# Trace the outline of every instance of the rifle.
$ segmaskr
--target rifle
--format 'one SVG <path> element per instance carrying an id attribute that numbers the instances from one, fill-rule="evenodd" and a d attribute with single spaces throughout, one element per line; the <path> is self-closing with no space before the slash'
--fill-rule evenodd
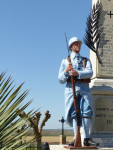
<path id="1" fill-rule="evenodd" d="M 74 147 L 82 147 L 81 144 L 81 139 L 80 128 L 81 122 L 79 110 L 77 102 L 77 99 L 75 89 L 74 76 L 71 75 L 71 80 L 73 92 L 74 105 L 76 114 L 77 124 L 77 131 L 75 140 L 74 145 Z M 71 61 L 70 57 L 68 44 L 67 39 L 66 33 L 65 32 L 66 44 L 67 42 L 68 56 L 68 60 L 70 64 L 71 62 Z"/>

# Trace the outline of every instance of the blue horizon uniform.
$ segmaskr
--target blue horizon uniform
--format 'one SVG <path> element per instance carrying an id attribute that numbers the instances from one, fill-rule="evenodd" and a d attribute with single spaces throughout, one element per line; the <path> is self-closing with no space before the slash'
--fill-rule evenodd
<path id="1" fill-rule="evenodd" d="M 65 70 L 65 69 L 69 62 L 68 62 L 67 58 L 62 60 L 61 65 L 59 70 L 58 79 L 61 84 L 65 84 L 66 82 L 64 95 L 65 101 L 65 119 L 68 125 L 69 124 L 72 128 L 73 124 L 73 118 L 77 117 L 76 116 L 74 105 L 73 97 L 72 84 L 69 82 L 67 82 L 68 77 L 70 76 L 70 72 L 66 73 Z M 82 117 L 92 117 L 93 113 L 91 106 L 92 96 L 89 88 L 89 84 L 88 83 L 84 83 L 80 81 L 77 81 L 75 84 L 75 89 L 77 97 L 77 100 L 80 107 L 80 113 Z M 84 69 L 83 57 L 79 54 L 81 53 L 74 53 L 72 52 L 70 56 L 72 65 L 74 70 L 77 70 L 79 74 L 77 77 L 77 79 L 82 79 L 91 78 L 93 74 L 92 67 L 90 60 L 87 58 L 86 66 Z"/>

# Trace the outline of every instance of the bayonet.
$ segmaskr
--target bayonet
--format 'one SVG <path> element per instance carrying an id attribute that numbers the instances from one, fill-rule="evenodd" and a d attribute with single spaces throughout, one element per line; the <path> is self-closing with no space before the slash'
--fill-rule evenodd
<path id="1" fill-rule="evenodd" d="M 65 36 L 67 47 L 68 53 L 68 57 L 70 57 L 69 49 L 67 37 L 66 33 L 65 32 Z"/>

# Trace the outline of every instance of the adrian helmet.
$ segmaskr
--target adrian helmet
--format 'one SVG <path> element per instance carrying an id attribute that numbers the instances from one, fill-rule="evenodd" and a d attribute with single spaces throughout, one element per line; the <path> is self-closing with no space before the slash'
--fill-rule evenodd
<path id="1" fill-rule="evenodd" d="M 69 41 L 68 45 L 69 47 L 69 49 L 72 44 L 73 43 L 78 41 L 81 42 L 82 45 L 82 41 L 76 37 L 72 37 Z"/>

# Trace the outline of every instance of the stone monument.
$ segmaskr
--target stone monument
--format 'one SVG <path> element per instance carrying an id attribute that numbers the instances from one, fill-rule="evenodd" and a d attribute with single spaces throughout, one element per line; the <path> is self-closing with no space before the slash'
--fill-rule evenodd
<path id="1" fill-rule="evenodd" d="M 94 141 L 99 142 L 101 147 L 113 147 L 113 0 L 100 0 L 101 8 L 102 8 L 100 18 L 99 24 L 100 26 L 100 31 L 101 35 L 99 49 L 99 55 L 102 62 L 102 64 L 100 64 L 94 52 L 92 51 L 90 51 L 90 61 L 91 59 L 94 74 L 90 85 L 92 94 L 93 96 L 93 102 L 92 102 L 94 114 L 92 122 L 91 135 Z M 97 3 L 97 0 L 92 0 L 93 4 Z"/>

